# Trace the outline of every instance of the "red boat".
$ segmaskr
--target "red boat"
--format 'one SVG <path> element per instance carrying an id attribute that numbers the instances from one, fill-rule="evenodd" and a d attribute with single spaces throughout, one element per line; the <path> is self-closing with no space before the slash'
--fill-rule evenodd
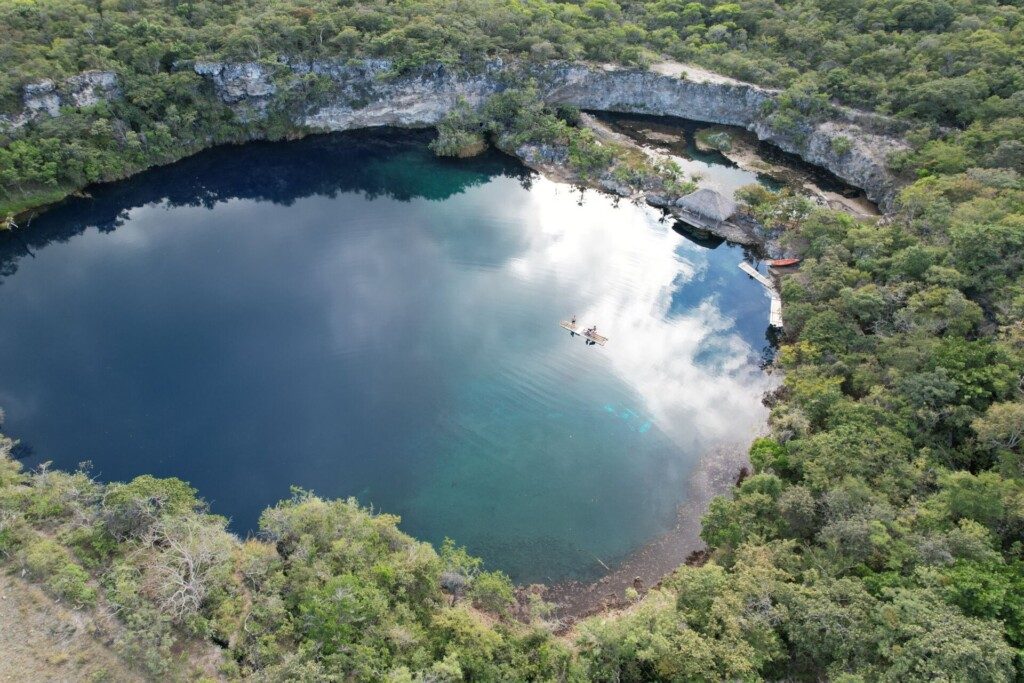
<path id="1" fill-rule="evenodd" d="M 802 260 L 798 258 L 784 258 L 782 259 L 771 259 L 767 261 L 769 266 L 779 268 L 784 267 L 788 267 L 796 265 Z"/>

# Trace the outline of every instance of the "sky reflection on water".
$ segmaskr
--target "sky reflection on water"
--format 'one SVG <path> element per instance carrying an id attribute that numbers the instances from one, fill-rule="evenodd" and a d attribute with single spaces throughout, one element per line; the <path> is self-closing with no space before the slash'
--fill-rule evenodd
<path id="1" fill-rule="evenodd" d="M 449 535 L 521 581 L 587 577 L 671 526 L 691 468 L 708 448 L 746 441 L 765 418 L 759 395 L 771 382 L 759 369 L 768 305 L 759 287 L 735 267 L 743 252 L 726 244 L 709 251 L 684 238 L 649 209 L 539 179 L 497 153 L 460 163 L 433 160 L 418 133 L 319 137 L 296 143 L 222 149 L 96 192 L 93 200 L 72 202 L 37 219 L 30 231 L 0 243 L 0 404 L 8 413 L 8 430 L 34 450 L 28 464 L 47 458 L 66 468 L 88 458 L 104 479 L 122 479 L 148 472 L 187 479 L 242 533 L 256 526 L 258 511 L 300 484 L 327 496 L 351 496 L 404 517 L 403 528 L 435 543 Z M 607 348 L 589 348 L 557 326 L 573 313 L 611 338 Z"/>

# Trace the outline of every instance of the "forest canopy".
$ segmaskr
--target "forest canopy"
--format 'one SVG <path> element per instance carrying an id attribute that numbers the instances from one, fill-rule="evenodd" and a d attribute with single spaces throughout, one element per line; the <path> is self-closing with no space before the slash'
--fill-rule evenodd
<path id="1" fill-rule="evenodd" d="M 978 120 L 1024 118 L 1024 44 L 1020 6 L 981 1 L 909 0 L 851 3 L 804 0 L 782 4 L 757 1 L 746 3 L 587 0 L 579 3 L 544 0 L 416 0 L 341 2 L 321 0 L 203 0 L 169 3 L 162 0 L 8 0 L 0 4 L 0 114 L 17 114 L 24 86 L 46 78 L 57 82 L 89 69 L 116 71 L 125 93 L 122 100 L 0 135 L 0 214 L 37 205 L 92 182 L 118 178 L 157 163 L 165 163 L 215 143 L 237 141 L 255 133 L 272 138 L 288 135 L 290 126 L 274 120 L 258 131 L 242 131 L 197 75 L 175 66 L 197 58 L 274 63 L 286 59 L 385 57 L 400 71 L 436 61 L 457 68 L 472 68 L 488 58 L 507 56 L 535 60 L 565 59 L 643 65 L 665 58 L 700 64 L 742 79 L 787 90 L 792 109 L 807 114 L 824 98 L 890 114 L 915 123 L 917 144 L 938 138 L 926 166 L 929 170 L 961 165 L 965 159 L 942 143 L 950 127 L 963 128 Z M 1024 159 L 1018 130 L 989 154 L 1019 165 Z"/>

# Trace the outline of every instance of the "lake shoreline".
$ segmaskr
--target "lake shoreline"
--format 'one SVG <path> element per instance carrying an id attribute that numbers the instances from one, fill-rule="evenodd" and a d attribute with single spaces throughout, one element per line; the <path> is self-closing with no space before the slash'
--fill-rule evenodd
<path id="1" fill-rule="evenodd" d="M 607 171 L 599 176 L 584 176 L 574 170 L 568 162 L 568 154 L 559 149 L 554 153 L 540 146 L 529 143 L 516 147 L 503 144 L 501 140 L 497 140 L 494 146 L 530 168 L 553 180 L 591 189 L 616 197 L 648 205 L 685 223 L 684 213 L 675 204 L 678 197 L 668 196 L 656 191 L 640 190 L 617 180 Z M 781 254 L 781 247 L 773 240 L 769 239 L 753 220 L 729 220 L 697 228 L 732 243 L 757 249 L 773 257 Z M 621 148 L 656 161 L 667 161 L 668 157 L 643 146 L 629 136 L 619 133 L 603 122 L 590 114 L 582 113 L 580 117 L 580 126 L 591 132 L 600 143 Z M 663 178 L 652 175 L 637 184 L 646 188 L 663 186 Z"/>
<path id="2" fill-rule="evenodd" d="M 593 582 L 567 581 L 554 583 L 547 588 L 546 599 L 558 605 L 555 613 L 568 626 L 580 618 L 623 606 L 625 602 L 625 590 L 629 587 L 638 587 L 641 593 L 650 588 L 704 546 L 699 537 L 701 518 L 712 497 L 728 493 L 738 474 L 746 464 L 746 447 L 750 439 L 729 446 L 716 448 L 702 459 L 686 483 L 688 494 L 685 501 L 677 510 L 675 524 L 671 530 L 645 542 L 622 561 L 612 564 L 607 575 Z M 565 166 L 531 166 L 519 155 L 497 148 L 505 155 L 516 159 L 526 167 L 549 179 L 582 185 L 583 179 L 567 177 L 572 171 Z M 607 196 L 617 196 L 596 182 L 585 185 Z M 229 144 L 233 146 L 247 144 L 256 140 Z M 305 137 L 318 136 L 311 130 Z M 58 206 L 60 201 L 47 208 Z M 640 203 L 641 198 L 631 198 Z"/>
<path id="3" fill-rule="evenodd" d="M 679 506 L 674 528 L 645 543 L 620 562 L 612 565 L 608 574 L 593 582 L 563 581 L 546 587 L 543 598 L 555 605 L 554 617 L 558 623 L 557 632 L 563 633 L 571 629 L 579 620 L 626 607 L 633 603 L 626 596 L 627 589 L 634 588 L 640 596 L 659 585 L 662 580 L 680 566 L 694 562 L 702 563 L 706 545 L 700 538 L 701 520 L 711 499 L 727 494 L 745 475 L 749 467 L 747 448 L 748 441 L 713 447 L 697 464 L 686 485 L 688 493 L 685 501 Z"/>
<path id="4" fill-rule="evenodd" d="M 473 150 L 478 155 L 490 146 L 515 159 L 521 164 L 551 180 L 599 191 L 610 196 L 642 202 L 677 218 L 681 215 L 672 203 L 660 195 L 638 192 L 604 177 L 584 177 L 572 169 L 566 159 L 559 160 L 539 154 L 535 145 L 528 144 L 515 148 L 497 140 Z M 182 155 L 171 158 L 80 188 L 67 188 L 41 193 L 42 203 L 35 206 L 29 198 L 23 201 L 30 206 L 13 215 L 14 223 L 23 227 L 41 214 L 75 197 L 88 197 L 94 188 L 127 180 L 147 171 L 176 164 L 205 151 L 219 147 L 241 146 L 255 142 L 297 141 L 311 136 L 335 134 L 309 128 L 295 130 L 280 140 L 273 140 L 261 135 L 188 149 Z M 757 248 L 774 257 L 779 250 L 778 245 L 766 240 L 752 225 L 724 223 L 704 230 L 733 243 Z M 594 117 L 584 114 L 581 118 L 581 125 L 594 133 L 599 138 L 647 155 L 649 151 L 628 136 L 617 133 Z M 383 127 L 404 130 L 437 130 L 432 126 L 407 126 L 395 125 Z M 353 132 L 373 130 L 380 127 L 350 128 Z M 55 199 L 61 191 L 65 194 Z"/>

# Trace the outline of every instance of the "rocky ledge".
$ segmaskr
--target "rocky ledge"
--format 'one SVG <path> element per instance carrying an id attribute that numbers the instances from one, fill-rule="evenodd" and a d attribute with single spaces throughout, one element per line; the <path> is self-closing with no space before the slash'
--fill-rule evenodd
<path id="1" fill-rule="evenodd" d="M 358 62 L 289 61 L 278 64 L 198 62 L 191 67 L 211 82 L 217 95 L 243 122 L 265 117 L 288 83 L 310 74 L 326 78 L 329 85 L 327 98 L 296 117 L 295 124 L 319 132 L 388 125 L 412 127 L 434 125 L 462 99 L 476 106 L 507 86 L 509 74 L 534 79 L 545 101 L 575 105 L 586 110 L 665 115 L 746 128 L 762 139 L 829 171 L 850 184 L 860 188 L 884 210 L 890 210 L 903 181 L 889 170 L 887 160 L 892 153 L 907 149 L 907 144 L 889 130 L 899 129 L 895 123 L 877 115 L 837 106 L 830 120 L 803 123 L 783 131 L 772 127 L 769 112 L 779 92 L 682 65 L 663 64 L 649 70 L 563 62 L 541 64 L 493 61 L 474 71 L 456 70 L 437 65 L 396 76 L 388 60 L 367 60 Z"/>
<path id="2" fill-rule="evenodd" d="M 93 70 L 80 73 L 59 83 L 49 79 L 42 80 L 26 84 L 22 90 L 22 111 L 12 116 L 0 115 L 0 130 L 19 128 L 31 121 L 44 116 L 59 117 L 61 107 L 83 108 L 96 105 L 102 101 L 110 101 L 122 96 L 118 78 L 114 72 Z"/>

